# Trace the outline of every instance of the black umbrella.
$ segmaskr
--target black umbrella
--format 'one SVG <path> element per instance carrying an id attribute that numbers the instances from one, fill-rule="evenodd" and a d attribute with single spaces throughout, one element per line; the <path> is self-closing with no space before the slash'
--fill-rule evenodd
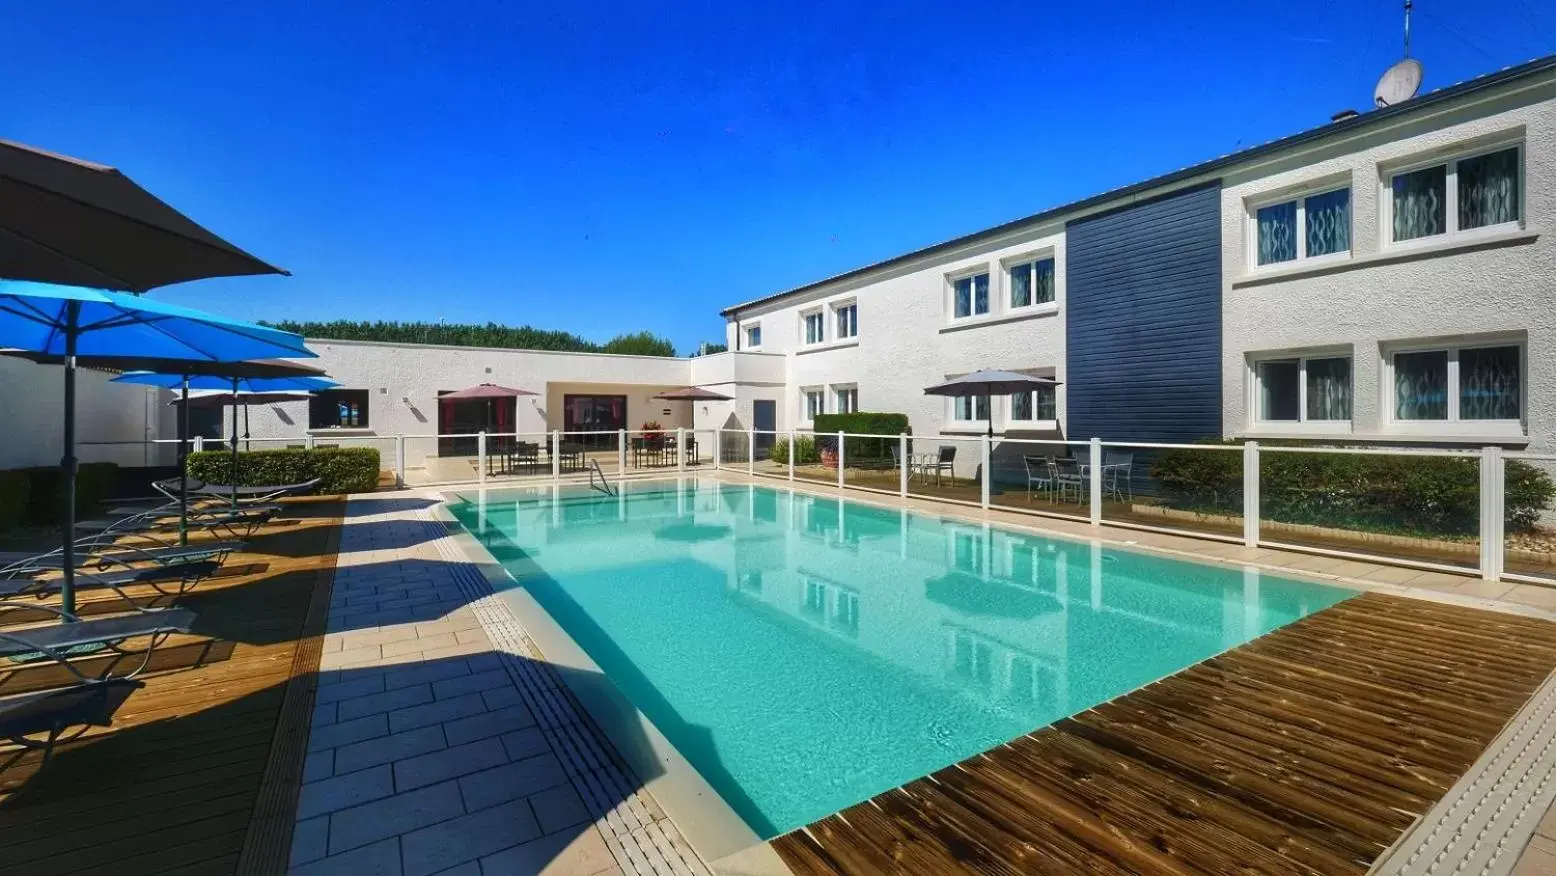
<path id="1" fill-rule="evenodd" d="M 0 278 L 141 293 L 157 287 L 212 277 L 288 273 L 258 259 L 203 228 L 135 183 L 115 168 L 49 152 L 18 143 L 0 140 Z"/>
<path id="2" fill-rule="evenodd" d="M 990 406 L 989 437 L 993 437 L 992 394 L 1010 394 L 1033 391 L 1040 388 L 1058 386 L 1059 382 L 1051 378 L 1033 376 L 1007 371 L 985 370 L 961 376 L 944 383 L 925 388 L 924 394 L 953 397 L 983 397 Z"/>

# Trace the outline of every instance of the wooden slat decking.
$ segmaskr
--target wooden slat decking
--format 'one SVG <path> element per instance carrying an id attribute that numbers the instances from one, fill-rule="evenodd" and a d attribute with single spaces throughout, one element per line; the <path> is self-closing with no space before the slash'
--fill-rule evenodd
<path id="1" fill-rule="evenodd" d="M 1456 782 L 1556 665 L 1556 623 L 1377 594 L 1364 594 L 1129 694 L 780 837 L 772 845 L 797 876 L 904 873 L 1301 874 L 1360 874 Z"/>
<path id="2" fill-rule="evenodd" d="M 269 525 L 248 539 L 249 552 L 228 558 L 225 572 L 175 600 L 199 613 L 195 634 L 170 642 L 140 689 L 120 709 L 111 728 L 99 729 L 57 751 L 48 767 L 39 772 L 36 756 L 28 755 L 0 773 L 0 874 L 233 874 L 254 817 L 291 678 L 317 669 L 318 649 L 312 649 L 312 666 L 296 666 L 310 602 L 332 573 L 343 503 L 338 500 L 301 500 L 291 503 L 282 522 Z M 0 664 L 0 694 L 50 685 L 57 671 Z M 121 610 L 123 602 L 97 594 L 83 595 L 83 613 Z M 294 780 L 288 809 L 287 838 L 297 788 Z M 0 744 L 0 766 L 13 753 Z M 150 588 L 136 592 L 152 600 Z"/>

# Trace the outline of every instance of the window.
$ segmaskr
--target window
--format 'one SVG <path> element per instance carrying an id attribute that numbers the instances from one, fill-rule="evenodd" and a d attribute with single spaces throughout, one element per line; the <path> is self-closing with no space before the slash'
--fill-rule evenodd
<path id="1" fill-rule="evenodd" d="M 954 631 L 952 635 L 951 650 L 951 671 L 954 677 L 984 687 L 991 686 L 993 675 L 993 650 L 990 645 L 963 631 Z"/>
<path id="2" fill-rule="evenodd" d="M 1392 354 L 1391 360 L 1395 421 L 1518 421 L 1522 415 L 1522 348 L 1517 345 L 1403 351 Z"/>
<path id="3" fill-rule="evenodd" d="M 804 343 L 810 345 L 822 343 L 824 339 L 824 316 L 822 312 L 816 311 L 802 315 L 803 323 Z"/>
<path id="4" fill-rule="evenodd" d="M 953 314 L 955 318 L 965 318 L 989 313 L 989 274 L 985 272 L 953 280 Z"/>
<path id="5" fill-rule="evenodd" d="M 1346 253 L 1350 251 L 1351 215 L 1351 196 L 1349 188 L 1341 188 L 1258 207 L 1254 214 L 1255 245 L 1255 264 L 1261 266 L 1302 259 Z"/>
<path id="6" fill-rule="evenodd" d="M 1514 146 L 1487 153 L 1455 159 L 1394 174 L 1389 181 L 1392 241 L 1399 242 L 1517 223 L 1521 220 L 1521 147 Z"/>
<path id="7" fill-rule="evenodd" d="M 343 428 L 366 428 L 369 424 L 369 390 L 332 389 L 318 392 L 310 400 L 310 429 Z"/>
<path id="8" fill-rule="evenodd" d="M 989 397 L 983 394 L 975 397 L 968 396 L 952 398 L 953 419 L 959 421 L 988 421 L 990 414 Z"/>
<path id="9" fill-rule="evenodd" d="M 835 388 L 836 413 L 857 413 L 859 409 L 858 404 L 858 387 Z"/>
<path id="10" fill-rule="evenodd" d="M 1011 408 L 1010 420 L 1015 421 L 1050 421 L 1057 420 L 1056 403 L 1056 389 L 1052 387 L 1044 387 L 1030 392 L 1012 394 L 1010 398 Z"/>
<path id="11" fill-rule="evenodd" d="M 745 328 L 746 338 L 746 348 L 759 348 L 762 343 L 761 325 L 753 325 Z"/>
<path id="12" fill-rule="evenodd" d="M 1254 364 L 1256 420 L 1262 422 L 1342 422 L 1351 420 L 1351 358 L 1342 356 L 1262 360 Z"/>
<path id="13" fill-rule="evenodd" d="M 1054 273 L 1054 259 L 1046 258 L 1013 265 L 1008 269 L 1010 297 L 1009 307 L 1013 309 L 1053 302 L 1055 298 Z"/>
<path id="14" fill-rule="evenodd" d="M 857 315 L 857 305 L 852 303 L 835 308 L 836 339 L 840 340 L 856 337 L 858 332 Z"/>
<path id="15" fill-rule="evenodd" d="M 802 410 L 805 421 L 813 421 L 816 415 L 824 413 L 824 392 L 819 389 L 807 389 L 802 391 Z"/>
<path id="16" fill-rule="evenodd" d="M 836 595 L 830 618 L 832 626 L 850 634 L 857 634 L 859 623 L 859 600 L 857 594 L 840 587 Z"/>

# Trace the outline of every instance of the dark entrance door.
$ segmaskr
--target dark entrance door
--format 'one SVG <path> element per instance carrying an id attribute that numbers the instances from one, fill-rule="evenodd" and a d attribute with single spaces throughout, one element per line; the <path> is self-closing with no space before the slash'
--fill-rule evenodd
<path id="1" fill-rule="evenodd" d="M 623 395 L 563 395 L 563 433 L 592 432 L 614 432 L 627 428 L 627 397 Z M 617 436 L 613 434 L 580 434 L 564 436 L 566 441 L 591 448 L 613 449 L 617 447 Z"/>
<path id="2" fill-rule="evenodd" d="M 773 433 L 776 428 L 776 400 L 753 400 L 753 428 L 757 433 L 754 438 L 756 458 L 765 458 L 777 437 Z"/>
<path id="3" fill-rule="evenodd" d="M 516 427 L 516 400 L 511 398 L 496 399 L 440 400 L 438 404 L 438 434 L 443 435 L 470 435 L 471 437 L 439 438 L 438 456 L 475 456 L 478 452 L 478 440 L 474 434 L 483 431 L 490 433 L 511 433 Z M 489 451 L 496 445 L 489 439 Z"/>

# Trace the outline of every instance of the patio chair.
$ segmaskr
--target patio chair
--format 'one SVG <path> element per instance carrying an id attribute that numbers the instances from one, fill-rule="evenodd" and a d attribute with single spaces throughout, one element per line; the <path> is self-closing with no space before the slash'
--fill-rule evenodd
<path id="1" fill-rule="evenodd" d="M 938 455 L 932 460 L 927 460 L 920 463 L 920 469 L 926 476 L 933 472 L 937 485 L 941 483 L 942 477 L 945 473 L 950 473 L 954 481 L 954 465 L 957 448 L 953 445 L 948 446 L 941 446 L 938 450 Z"/>
<path id="2" fill-rule="evenodd" d="M 133 678 L 148 667 L 156 648 L 174 634 L 191 632 L 197 614 L 187 609 L 176 608 L 84 620 L 55 606 L 37 605 L 21 605 L 0 602 L 0 614 L 7 609 L 48 612 L 60 616 L 60 623 L 11 630 L 0 629 L 0 658 L 28 658 L 32 655 L 53 660 L 83 682 L 92 680 L 70 661 L 70 650 L 97 645 L 116 654 L 142 657 L 140 664 L 130 672 L 118 677 Z M 124 642 L 143 638 L 148 642 L 143 649 L 126 649 Z M 111 663 L 98 678 L 106 678 L 111 669 Z"/>
<path id="3" fill-rule="evenodd" d="M 1055 486 L 1055 481 L 1053 469 L 1053 461 L 1051 457 L 1026 455 L 1022 457 L 1025 470 L 1029 504 L 1032 500 L 1034 488 L 1041 490 L 1048 494 L 1051 501 Z"/>
<path id="4" fill-rule="evenodd" d="M 162 609 L 148 609 L 138 604 L 123 588 L 144 584 L 160 595 L 172 597 L 189 591 L 219 570 L 219 564 L 209 560 L 143 568 L 128 568 L 105 571 L 78 570 L 74 580 L 75 590 L 111 589 L 135 611 L 159 611 Z M 64 580 L 60 577 L 40 578 L 0 580 L 0 600 L 29 596 L 45 598 L 58 593 Z"/>
<path id="5" fill-rule="evenodd" d="M 1122 452 L 1106 451 L 1103 455 L 1104 489 L 1120 501 L 1132 500 L 1132 480 L 1133 452 Z"/>
<path id="6" fill-rule="evenodd" d="M 516 441 L 513 445 L 509 455 L 509 471 L 516 470 L 520 466 L 528 467 L 532 472 L 540 466 L 540 448 L 537 443 L 520 441 Z"/>
<path id="7" fill-rule="evenodd" d="M 0 737 L 20 747 L 22 751 L 40 751 L 42 764 L 48 763 L 57 744 L 75 739 L 92 727 L 110 727 L 113 716 L 131 694 L 145 685 L 142 681 L 125 678 L 108 678 L 88 681 L 65 687 L 0 697 Z M 74 728 L 76 733 L 67 735 Z"/>
<path id="8" fill-rule="evenodd" d="M 1053 477 L 1058 489 L 1058 501 L 1064 501 L 1072 487 L 1075 493 L 1077 503 L 1081 502 L 1087 495 L 1087 485 L 1086 478 L 1082 473 L 1082 463 L 1077 459 L 1069 457 L 1054 460 Z"/>

